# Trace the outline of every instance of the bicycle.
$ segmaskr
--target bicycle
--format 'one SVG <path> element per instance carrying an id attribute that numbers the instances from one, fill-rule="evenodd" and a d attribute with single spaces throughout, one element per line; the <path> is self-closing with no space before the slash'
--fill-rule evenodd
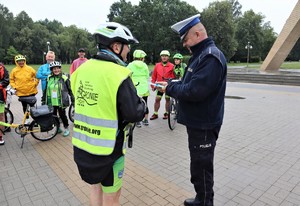
<path id="1" fill-rule="evenodd" d="M 178 102 L 175 98 L 171 97 L 170 96 L 170 101 L 168 109 L 168 125 L 170 130 L 174 130 L 176 126 L 177 120 L 177 108 Z M 178 79 L 174 79 L 168 78 L 169 79 L 163 78 L 165 80 L 173 82 L 177 82 L 181 80 Z M 153 84 L 158 87 L 162 87 L 162 86 L 156 83 L 157 84 Z"/>
<path id="2" fill-rule="evenodd" d="M 43 105 L 38 107 L 34 107 L 30 108 L 29 104 L 35 104 L 37 100 L 35 96 L 31 96 L 27 97 L 19 97 L 19 101 L 28 103 L 27 107 L 22 120 L 21 124 L 11 124 L 4 122 L 0 121 L 0 125 L 7 127 L 14 128 L 16 133 L 20 135 L 22 139 L 21 149 L 22 148 L 23 148 L 24 141 L 24 137 L 28 134 L 30 133 L 32 137 L 40 141 L 46 141 L 50 140 L 56 136 L 58 132 L 59 126 L 59 121 L 57 116 L 53 115 L 51 111 L 48 109 L 49 110 L 47 114 L 46 113 L 47 126 L 46 126 L 37 120 L 40 118 L 32 116 L 33 111 L 37 110 L 40 108 L 44 109 L 44 108 L 48 107 L 47 105 Z M 26 119 L 29 115 L 33 117 L 33 119 L 31 123 L 27 124 L 25 124 Z M 0 130 L 3 134 L 5 134 L 5 130 L 0 129 Z M 52 116 L 52 120 L 51 122 L 51 118 Z"/>
<path id="3" fill-rule="evenodd" d="M 5 122 L 11 124 L 13 123 L 14 119 L 13 113 L 11 112 L 10 108 L 10 104 L 12 100 L 12 96 L 16 93 L 16 89 L 15 91 L 10 85 L 6 88 L 6 91 L 7 95 L 5 108 L 4 112 Z M 5 126 L 4 131 L 9 132 L 11 131 L 11 128 L 10 127 L 6 127 Z"/>
<path id="4" fill-rule="evenodd" d="M 170 102 L 168 110 L 168 125 L 170 129 L 170 130 L 174 130 L 176 126 L 177 120 L 177 105 L 178 103 L 176 99 L 172 97 L 170 97 Z"/>
<path id="5" fill-rule="evenodd" d="M 74 116 L 75 110 L 73 102 L 69 107 L 68 114 L 69 120 L 74 123 Z"/>

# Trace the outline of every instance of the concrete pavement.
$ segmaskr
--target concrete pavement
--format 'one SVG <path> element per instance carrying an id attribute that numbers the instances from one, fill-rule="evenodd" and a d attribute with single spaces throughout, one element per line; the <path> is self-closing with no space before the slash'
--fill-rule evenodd
<path id="1" fill-rule="evenodd" d="M 300 87 L 234 83 L 228 83 L 224 122 L 216 148 L 215 159 L 215 205 L 300 205 L 300 95 Z M 0 205 L 88 205 L 89 186 L 80 179 L 72 155 L 71 137 L 64 138 L 60 135 L 47 142 L 40 142 L 34 139 L 29 135 L 25 137 L 24 149 L 20 149 L 21 139 L 14 131 L 6 134 L 5 138 L 6 142 L 5 146 L 0 146 Z M 128 150 L 121 202 L 123 206 L 135 206 L 182 205 L 183 199 L 194 196 L 193 188 L 189 180 L 189 156 L 187 146 L 187 137 L 185 127 L 179 124 L 174 131 L 170 131 L 166 120 L 162 119 L 163 110 L 161 107 L 159 119 L 150 122 L 149 127 L 135 128 L 133 148 Z M 20 122 L 22 116 L 21 105 L 14 96 L 14 102 L 11 108 L 15 117 L 15 123 Z M 149 101 L 150 116 L 153 110 L 154 93 L 151 93 Z"/>

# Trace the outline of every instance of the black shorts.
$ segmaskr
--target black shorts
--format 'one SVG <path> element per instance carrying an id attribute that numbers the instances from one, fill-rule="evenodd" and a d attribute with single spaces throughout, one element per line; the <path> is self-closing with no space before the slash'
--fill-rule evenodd
<path id="1" fill-rule="evenodd" d="M 72 147 L 74 148 L 74 159 L 77 165 L 81 179 L 90 184 L 96 184 L 100 183 L 104 186 L 112 186 L 114 183 L 114 178 L 113 167 L 114 163 L 118 158 L 122 156 L 121 154 L 116 156 L 104 156 L 94 155 L 86 152 L 76 147 Z"/>

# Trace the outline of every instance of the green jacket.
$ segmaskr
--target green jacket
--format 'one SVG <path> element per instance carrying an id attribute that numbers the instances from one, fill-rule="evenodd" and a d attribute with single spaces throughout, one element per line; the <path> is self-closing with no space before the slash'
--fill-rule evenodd
<path id="1" fill-rule="evenodd" d="M 134 85 L 136 85 L 137 92 L 140 97 L 147 96 L 149 96 L 150 92 L 149 91 L 149 87 L 148 83 L 149 79 L 149 70 L 147 64 L 146 64 L 142 61 L 138 60 L 134 60 L 134 61 L 129 64 L 128 64 L 127 68 L 129 68 L 132 72 L 132 78 Z"/>

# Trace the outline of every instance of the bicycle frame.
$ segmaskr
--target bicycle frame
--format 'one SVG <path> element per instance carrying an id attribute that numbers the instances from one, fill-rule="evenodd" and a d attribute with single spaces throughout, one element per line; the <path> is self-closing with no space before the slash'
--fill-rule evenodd
<path id="1" fill-rule="evenodd" d="M 20 135 L 22 139 L 21 149 L 22 147 L 23 149 L 24 142 L 24 138 L 29 132 L 31 135 L 31 136 L 38 140 L 42 141 L 46 141 L 51 139 L 55 137 L 58 131 L 59 126 L 58 117 L 54 115 L 53 116 L 53 122 L 52 129 L 46 130 L 42 130 L 42 127 L 34 120 L 29 124 L 25 124 L 25 122 L 28 116 L 30 116 L 30 107 L 28 104 L 22 120 L 21 124 L 11 124 L 0 121 L 0 125 L 7 127 L 14 128 L 16 133 Z M 43 132 L 47 132 L 47 136 L 46 137 L 42 136 L 39 136 L 38 133 L 43 134 L 45 133 Z M 5 132 L 5 131 L 1 129 L 0 130 L 4 136 Z M 51 135 L 49 136 L 48 137 L 48 132 Z M 55 129 L 54 132 L 53 131 L 51 130 Z M 52 131 L 52 132 L 49 132 L 50 131 Z"/>

